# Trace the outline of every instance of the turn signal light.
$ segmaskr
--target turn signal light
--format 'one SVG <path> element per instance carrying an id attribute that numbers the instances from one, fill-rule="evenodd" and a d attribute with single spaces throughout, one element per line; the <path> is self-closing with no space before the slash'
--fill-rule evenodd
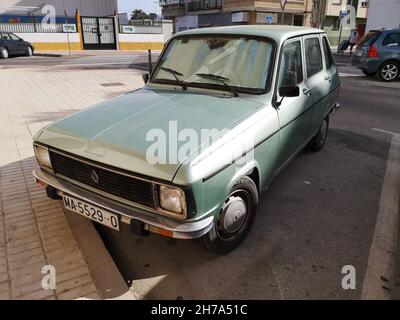
<path id="1" fill-rule="evenodd" d="M 377 45 L 372 45 L 369 50 L 368 53 L 368 57 L 373 58 L 378 58 L 379 56 L 376 46 Z"/>

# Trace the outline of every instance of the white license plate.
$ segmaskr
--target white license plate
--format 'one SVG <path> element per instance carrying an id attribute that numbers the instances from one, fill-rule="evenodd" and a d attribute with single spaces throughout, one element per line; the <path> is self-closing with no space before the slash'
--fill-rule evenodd
<path id="1" fill-rule="evenodd" d="M 119 230 L 119 220 L 117 215 L 109 212 L 103 209 L 91 204 L 81 200 L 63 194 L 63 204 L 66 209 L 81 215 L 96 222 L 104 225 L 115 230 Z"/>
<path id="2" fill-rule="evenodd" d="M 359 50 L 355 52 L 355 55 L 358 56 L 362 56 L 363 55 L 363 51 Z"/>

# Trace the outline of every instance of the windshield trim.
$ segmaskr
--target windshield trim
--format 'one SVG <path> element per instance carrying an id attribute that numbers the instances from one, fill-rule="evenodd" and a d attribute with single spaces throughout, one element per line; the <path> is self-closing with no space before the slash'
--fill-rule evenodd
<path id="1" fill-rule="evenodd" d="M 232 86 L 237 92 L 249 94 L 260 95 L 268 93 L 271 89 L 274 69 L 273 68 L 275 62 L 277 45 L 276 41 L 266 36 L 262 36 L 243 34 L 215 33 L 209 33 L 205 34 L 192 34 L 178 35 L 169 39 L 157 61 L 156 66 L 150 76 L 149 83 L 158 84 L 164 84 L 177 86 L 181 86 L 182 83 L 171 79 L 154 79 L 154 76 L 161 66 L 161 62 L 169 47 L 174 40 L 188 38 L 204 38 L 212 36 L 218 38 L 218 37 L 243 38 L 253 39 L 261 41 L 272 43 L 272 48 L 269 71 L 264 88 L 256 88 Z M 187 87 L 209 89 L 227 92 L 232 92 L 229 89 L 221 84 L 215 83 L 206 83 L 184 82 Z"/>

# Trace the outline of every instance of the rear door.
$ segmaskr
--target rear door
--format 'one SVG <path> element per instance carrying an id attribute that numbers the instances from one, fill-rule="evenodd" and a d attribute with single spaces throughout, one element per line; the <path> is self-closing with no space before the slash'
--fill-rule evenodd
<path id="1" fill-rule="evenodd" d="M 27 49 L 27 48 L 26 44 L 22 41 L 21 42 L 21 38 L 20 38 L 14 34 L 13 33 L 9 33 L 10 41 L 12 41 L 15 49 L 15 53 L 20 54 L 22 54 L 26 53 Z"/>
<path id="2" fill-rule="evenodd" d="M 329 96 L 330 88 L 331 90 L 332 80 L 329 71 L 325 69 L 324 58 L 322 52 L 323 50 L 320 35 L 316 34 L 303 37 L 305 51 L 306 69 L 306 83 L 310 90 L 310 94 L 312 98 L 313 107 L 311 128 L 310 132 L 312 137 L 318 131 L 323 119 L 323 115 L 330 105 Z"/>
<path id="3" fill-rule="evenodd" d="M 386 36 L 382 41 L 382 45 L 380 49 L 379 48 L 380 53 L 384 56 L 385 60 L 393 59 L 399 61 L 400 59 L 400 31 L 395 31 L 397 32 L 392 32 L 387 35 Z"/>
<path id="4" fill-rule="evenodd" d="M 9 33 L 3 33 L 1 34 L 2 42 L 3 42 L 5 47 L 7 48 L 10 55 L 19 53 L 18 52 L 18 50 L 15 46 L 15 45 L 14 41 L 12 41 L 9 35 Z"/>
<path id="5" fill-rule="evenodd" d="M 310 127 L 312 115 L 312 99 L 310 95 L 310 91 L 305 81 L 304 54 L 302 37 L 287 40 L 282 48 L 279 63 L 278 83 L 276 91 L 277 101 L 282 101 L 278 109 L 279 120 L 280 124 L 279 161 L 280 165 L 286 163 L 305 143 L 310 133 Z M 300 96 L 296 97 L 286 97 L 282 99 L 279 95 L 279 88 L 282 86 L 293 86 L 298 85 L 300 89 Z"/>

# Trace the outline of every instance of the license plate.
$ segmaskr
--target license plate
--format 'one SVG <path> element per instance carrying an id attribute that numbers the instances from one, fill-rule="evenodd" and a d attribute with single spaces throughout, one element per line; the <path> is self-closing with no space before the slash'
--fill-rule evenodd
<path id="1" fill-rule="evenodd" d="M 363 51 L 359 50 L 355 52 L 355 55 L 358 56 L 362 56 L 363 55 Z"/>
<path id="2" fill-rule="evenodd" d="M 91 204 L 81 200 L 63 194 L 63 204 L 66 209 L 76 213 L 94 221 L 101 224 L 113 229 L 119 231 L 119 221 L 118 216 L 103 209 Z"/>

